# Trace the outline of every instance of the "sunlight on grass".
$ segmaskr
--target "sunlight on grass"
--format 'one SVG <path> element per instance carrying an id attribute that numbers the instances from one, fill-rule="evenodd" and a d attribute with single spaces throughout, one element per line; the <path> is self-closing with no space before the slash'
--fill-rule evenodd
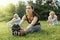
<path id="1" fill-rule="evenodd" d="M 41 29 L 42 27 L 42 31 L 40 31 L 28 34 L 25 36 L 13 36 L 11 33 L 11 28 L 8 28 L 6 24 L 8 22 L 0 22 L 0 40 L 60 40 L 60 24 L 56 25 L 57 26 L 49 26 L 48 28 L 46 21 L 41 21 L 41 27 L 42 25 Z M 29 24 L 26 22 L 24 23 L 27 23 L 22 25 L 24 25 L 23 28 L 27 28 L 25 27 Z M 58 22 L 60 23 L 60 21 Z"/>

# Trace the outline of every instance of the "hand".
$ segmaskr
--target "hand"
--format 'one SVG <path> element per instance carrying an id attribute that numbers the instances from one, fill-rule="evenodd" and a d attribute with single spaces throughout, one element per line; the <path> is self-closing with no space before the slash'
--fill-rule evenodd
<path id="1" fill-rule="evenodd" d="M 26 34 L 24 30 L 20 30 L 20 35 L 22 36 Z"/>

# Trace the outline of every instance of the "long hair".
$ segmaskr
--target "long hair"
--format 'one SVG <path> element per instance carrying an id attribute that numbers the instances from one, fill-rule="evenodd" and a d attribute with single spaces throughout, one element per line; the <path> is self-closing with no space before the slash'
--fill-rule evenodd
<path id="1" fill-rule="evenodd" d="M 33 16 L 37 16 L 40 20 L 40 15 L 39 17 L 38 13 L 35 12 L 33 5 L 29 4 L 28 3 L 29 7 L 30 5 L 31 7 L 33 11 L 32 10 Z"/>
<path id="2" fill-rule="evenodd" d="M 36 13 L 33 6 L 31 5 L 30 5 L 33 10 L 32 14 L 33 12 L 33 16 L 37 16 L 40 20 L 40 15 L 39 17 L 38 13 Z"/>
<path id="3" fill-rule="evenodd" d="M 53 11 L 52 10 L 49 14 L 49 15 L 54 14 L 55 16 L 55 12 Z"/>

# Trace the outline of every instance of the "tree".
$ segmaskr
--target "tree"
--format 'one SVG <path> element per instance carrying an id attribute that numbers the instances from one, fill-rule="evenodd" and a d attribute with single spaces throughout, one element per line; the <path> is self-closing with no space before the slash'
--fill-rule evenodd
<path id="1" fill-rule="evenodd" d="M 16 14 L 16 6 L 10 3 L 10 4 L 7 5 L 6 10 L 7 12 L 11 13 L 12 16 L 15 12 Z"/>
<path id="2" fill-rule="evenodd" d="M 20 1 L 19 0 L 19 4 L 17 8 L 17 12 L 16 12 L 22 19 L 22 17 L 25 13 L 25 3 Z"/>
<path id="3" fill-rule="evenodd" d="M 42 0 L 36 0 L 36 4 L 34 6 L 35 11 L 40 15 L 42 21 L 43 20 L 47 20 L 47 19 L 49 15 L 50 10 L 51 11 L 53 11 L 58 15 L 60 12 L 60 8 L 57 9 L 55 6 L 51 5 L 48 5 L 46 2 L 44 5 L 40 5 L 42 4 Z"/>

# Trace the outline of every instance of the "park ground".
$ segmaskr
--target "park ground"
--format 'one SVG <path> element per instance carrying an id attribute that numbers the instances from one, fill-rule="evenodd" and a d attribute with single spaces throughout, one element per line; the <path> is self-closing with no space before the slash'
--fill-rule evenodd
<path id="1" fill-rule="evenodd" d="M 41 31 L 36 32 L 27 34 L 26 36 L 13 36 L 11 33 L 11 28 L 7 27 L 7 24 L 6 26 L 7 22 L 3 21 L 4 22 L 0 22 L 0 40 L 60 40 L 60 22 L 59 20 L 59 24 L 54 26 L 48 26 L 47 21 L 40 21 L 41 25 Z M 22 27 L 25 28 L 28 24 L 26 21 L 24 25 L 23 23 L 24 26 Z"/>

